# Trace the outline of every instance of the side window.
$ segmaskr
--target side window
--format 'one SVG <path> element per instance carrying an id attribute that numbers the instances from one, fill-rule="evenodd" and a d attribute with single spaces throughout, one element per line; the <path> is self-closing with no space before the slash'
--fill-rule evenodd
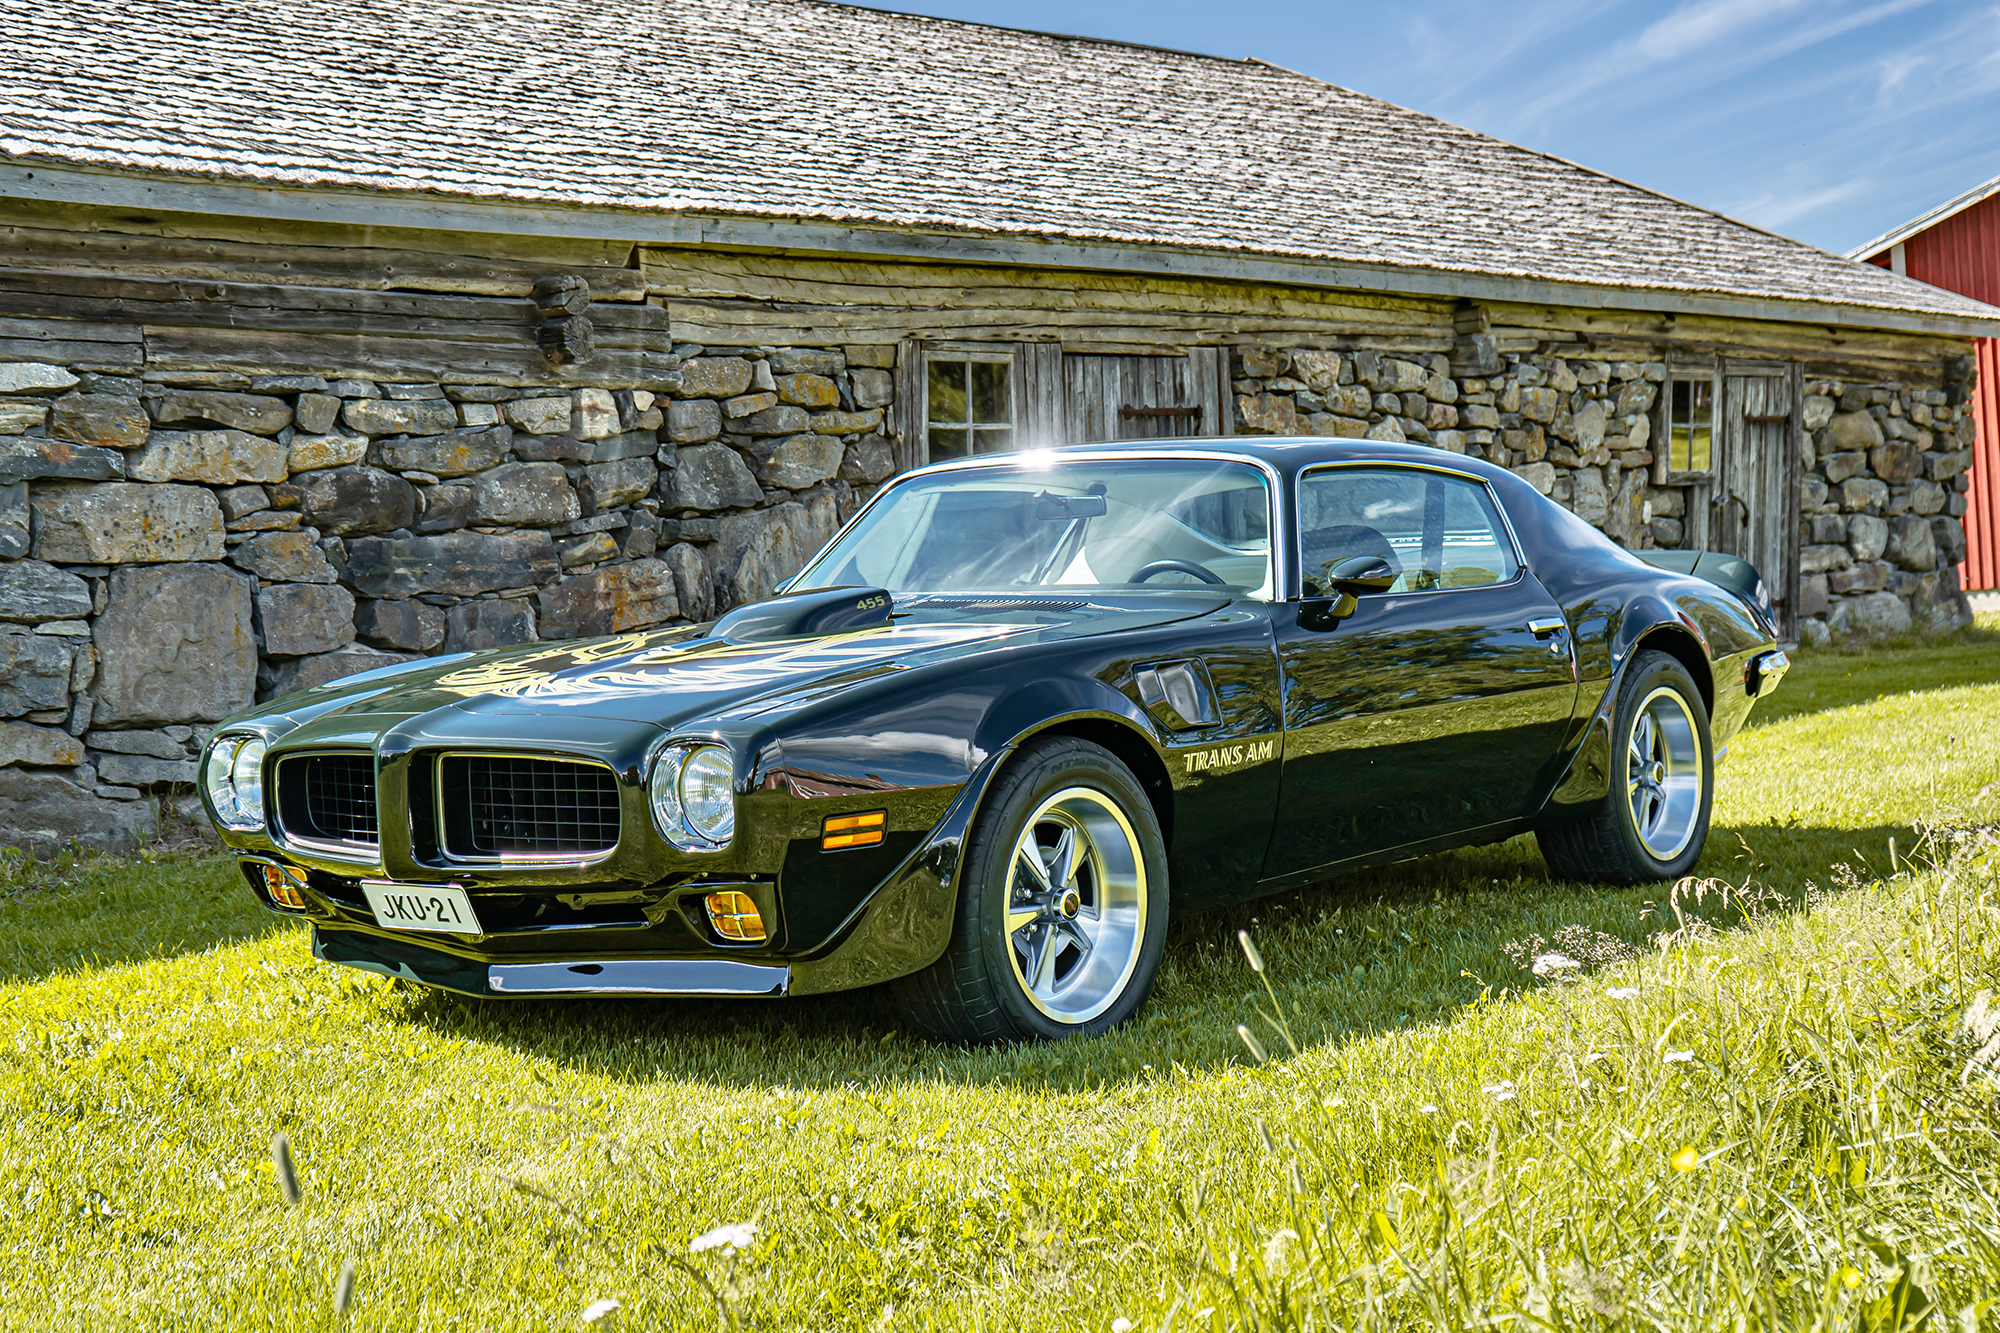
<path id="1" fill-rule="evenodd" d="M 1299 524 L 1302 572 L 1306 596 L 1326 595 L 1331 568 L 1356 555 L 1382 555 L 1398 574 L 1390 593 L 1476 587 L 1506 582 L 1519 572 L 1512 551 L 1486 488 L 1471 481 L 1417 469 L 1341 467 L 1307 473 L 1299 482 Z"/>
<path id="2" fill-rule="evenodd" d="M 1712 439 L 1715 377 L 1707 371 L 1687 374 L 1675 373 L 1671 378 L 1667 401 L 1666 472 L 1671 476 L 1709 474 L 1712 470 Z"/>
<path id="3" fill-rule="evenodd" d="M 1012 412 L 1012 353 L 942 353 L 930 354 L 926 368 L 926 432 L 929 462 L 937 462 L 964 456 L 1008 451 L 1014 447 Z"/>

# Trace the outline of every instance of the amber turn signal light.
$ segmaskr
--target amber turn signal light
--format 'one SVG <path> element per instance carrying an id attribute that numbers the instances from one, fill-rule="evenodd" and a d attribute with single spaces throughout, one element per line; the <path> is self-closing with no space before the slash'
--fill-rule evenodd
<path id="1" fill-rule="evenodd" d="M 756 903 L 748 894 L 734 890 L 713 892 L 705 897 L 705 905 L 711 925 L 719 936 L 729 941 L 753 943 L 764 941 L 767 933 Z"/>
<path id="2" fill-rule="evenodd" d="M 278 865 L 266 863 L 261 868 L 265 886 L 271 899 L 280 906 L 295 910 L 304 910 L 308 905 L 302 894 L 303 880 L 294 871 Z"/>
<path id="3" fill-rule="evenodd" d="M 822 851 L 828 851 L 873 846 L 883 843 L 885 833 L 886 811 L 873 811 L 858 814 L 826 818 L 823 824 Z"/>

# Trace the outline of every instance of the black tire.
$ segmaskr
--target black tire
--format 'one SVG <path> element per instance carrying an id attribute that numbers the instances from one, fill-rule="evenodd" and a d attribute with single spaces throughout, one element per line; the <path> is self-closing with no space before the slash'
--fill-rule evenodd
<path id="1" fill-rule="evenodd" d="M 1676 879 L 1688 873 L 1701 855 L 1709 830 L 1714 788 L 1714 768 L 1708 713 L 1693 677 L 1679 661 L 1665 652 L 1646 650 L 1636 655 L 1625 673 L 1612 719 L 1611 788 L 1604 800 L 1580 818 L 1538 829 L 1536 838 L 1553 877 L 1558 879 L 1630 885 Z M 1659 792 L 1657 805 L 1648 803 L 1648 782 Z M 1642 765 L 1637 749 L 1648 749 L 1651 761 Z M 1684 785 L 1688 776 L 1698 779 L 1698 790 Z M 1697 759 L 1696 772 L 1689 773 L 1689 758 Z M 1684 718 L 1688 735 L 1678 735 Z"/>
<path id="2" fill-rule="evenodd" d="M 1164 840 L 1144 789 L 1123 762 L 1100 746 L 1068 736 L 1025 745 L 995 780 L 969 835 L 950 944 L 937 963 L 892 985 L 897 1002 L 914 1026 L 938 1041 L 973 1044 L 997 1044 L 1103 1034 L 1129 1020 L 1150 994 L 1163 956 L 1167 924 L 1168 886 Z M 1076 870 L 1064 881 L 1074 892 L 1041 891 L 1020 854 L 1030 821 L 1037 813 L 1036 846 L 1057 853 L 1046 841 L 1050 829 L 1069 828 Z M 1041 993 L 1025 970 L 1032 968 L 1045 985 Z M 1086 948 L 1082 937 L 1094 923 L 1097 933 Z M 1010 907 L 1022 924 L 1008 931 Z M 1044 973 L 1041 952 L 1054 948 Z"/>

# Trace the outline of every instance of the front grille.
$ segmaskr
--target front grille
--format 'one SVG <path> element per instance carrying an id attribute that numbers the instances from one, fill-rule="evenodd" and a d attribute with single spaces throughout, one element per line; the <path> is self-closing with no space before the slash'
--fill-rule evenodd
<path id="1" fill-rule="evenodd" d="M 378 818 L 374 758 L 366 753 L 320 754 L 283 758 L 276 769 L 278 807 L 286 832 L 297 838 L 374 847 L 378 842 Z"/>
<path id="2" fill-rule="evenodd" d="M 620 831 L 620 803 L 616 780 L 609 769 L 594 763 L 533 758 L 445 755 L 438 768 L 445 854 L 458 859 L 579 857 L 606 853 L 616 846 Z"/>

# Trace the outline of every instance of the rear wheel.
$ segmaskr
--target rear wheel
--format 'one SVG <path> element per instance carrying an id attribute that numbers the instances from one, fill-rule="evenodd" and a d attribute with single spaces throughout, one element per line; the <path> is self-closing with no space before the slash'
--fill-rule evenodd
<path id="1" fill-rule="evenodd" d="M 1688 670 L 1669 654 L 1650 650 L 1639 653 L 1628 668 L 1614 714 L 1611 789 L 1602 803 L 1582 818 L 1542 829 L 1536 835 L 1545 859 L 1556 878 L 1631 884 L 1677 878 L 1692 869 L 1706 842 L 1713 799 L 1713 762 L 1707 710 Z"/>
<path id="2" fill-rule="evenodd" d="M 1150 992 L 1163 954 L 1168 910 L 1164 844 L 1151 805 L 1131 771 L 1111 753 L 1089 742 L 1065 737 L 1029 745 L 995 781 L 969 839 L 951 941 L 943 957 L 923 972 L 896 983 L 896 993 L 913 1022 L 935 1038 L 954 1042 L 997 1043 L 1103 1033 L 1129 1019 Z"/>

